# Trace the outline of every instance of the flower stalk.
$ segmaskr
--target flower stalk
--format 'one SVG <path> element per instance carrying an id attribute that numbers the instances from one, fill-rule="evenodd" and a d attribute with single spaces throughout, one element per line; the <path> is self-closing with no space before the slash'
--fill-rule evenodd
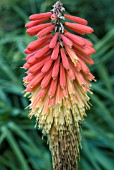
<path id="1" fill-rule="evenodd" d="M 88 92 L 92 93 L 90 89 L 92 80 L 95 80 L 94 76 L 91 74 L 89 69 L 86 64 L 93 65 L 94 61 L 90 57 L 91 54 L 96 53 L 91 42 L 79 35 L 90 34 L 93 32 L 93 29 L 87 25 L 88 23 L 85 19 L 73 16 L 66 14 L 62 14 L 65 10 L 61 2 L 57 1 L 53 8 L 50 12 L 39 14 L 34 14 L 29 17 L 30 21 L 25 25 L 27 29 L 27 33 L 31 36 L 37 35 L 38 39 L 30 43 L 25 50 L 26 55 L 27 53 L 26 62 L 23 67 L 23 68 L 27 70 L 27 76 L 23 80 L 26 87 L 26 92 L 25 96 L 32 94 L 29 96 L 31 103 L 29 107 L 31 110 L 29 114 L 29 117 L 35 116 L 38 123 L 38 127 L 42 129 L 42 133 L 48 136 L 49 146 L 52 154 L 53 164 L 53 170 L 78 170 L 78 163 L 80 140 L 80 130 L 79 123 L 84 120 L 85 113 L 85 109 L 90 109 L 89 102 Z M 67 28 L 71 29 L 74 33 L 69 32 Z M 67 22 L 66 23 L 66 19 L 71 21 Z"/>

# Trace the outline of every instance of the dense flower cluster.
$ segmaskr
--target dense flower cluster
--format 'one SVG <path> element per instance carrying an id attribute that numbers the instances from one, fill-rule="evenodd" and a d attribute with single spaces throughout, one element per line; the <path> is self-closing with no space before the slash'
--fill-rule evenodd
<path id="1" fill-rule="evenodd" d="M 26 58 L 26 62 L 23 67 L 27 70 L 27 75 L 24 79 L 24 83 L 26 86 L 26 94 L 31 93 L 31 102 L 30 106 L 31 110 L 29 117 L 35 116 L 37 121 L 39 122 L 39 127 L 43 129 L 43 134 L 49 134 L 53 131 L 53 127 L 58 131 L 65 129 L 65 127 L 73 124 L 77 127 L 79 121 L 83 120 L 85 113 L 85 108 L 89 108 L 89 103 L 88 105 L 89 98 L 86 92 L 90 92 L 90 88 L 91 84 L 90 81 L 94 80 L 94 76 L 90 72 L 89 67 L 85 64 L 93 65 L 94 61 L 90 57 L 91 54 L 96 53 L 91 42 L 79 35 L 91 34 L 93 31 L 92 27 L 87 26 L 88 22 L 84 19 L 66 14 L 62 15 L 62 11 L 65 9 L 59 5 L 61 4 L 56 4 L 51 12 L 44 13 L 40 14 L 34 14 L 29 17 L 30 21 L 26 25 L 27 33 L 32 36 L 37 35 L 38 39 L 30 43 L 25 50 L 25 53 L 28 54 Z M 71 29 L 73 33 L 69 32 Z"/>

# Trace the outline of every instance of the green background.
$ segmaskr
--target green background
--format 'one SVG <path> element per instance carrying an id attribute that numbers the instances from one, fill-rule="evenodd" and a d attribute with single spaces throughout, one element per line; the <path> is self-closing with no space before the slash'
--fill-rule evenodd
<path id="1" fill-rule="evenodd" d="M 22 82 L 23 77 L 25 74 L 23 69 L 19 68 L 23 66 L 25 55 L 23 51 L 28 43 L 34 39 L 26 34 L 25 24 L 28 20 L 29 15 L 36 13 L 45 12 L 50 10 L 56 1 L 48 0 L 0 0 L 0 170 L 52 170 L 51 162 L 51 158 L 45 136 L 43 140 L 41 130 L 34 129 L 35 123 L 35 119 L 30 120 L 26 117 L 29 111 L 24 109 L 29 104 L 28 99 L 24 98 L 22 92 L 24 89 Z M 97 52 L 91 57 L 95 60 L 95 65 L 91 67 L 91 72 L 95 75 L 97 82 L 92 84 L 92 88 L 95 94 L 90 96 L 92 105 L 91 110 L 87 111 L 87 115 L 88 115 L 82 125 L 82 141 L 81 158 L 79 162 L 79 170 L 114 170 L 114 87 L 114 15 L 114 0 L 62 0 L 66 9 L 66 11 L 73 15 L 83 17 L 89 21 L 89 25 L 95 29 L 95 33 L 87 37 L 92 41 Z"/>

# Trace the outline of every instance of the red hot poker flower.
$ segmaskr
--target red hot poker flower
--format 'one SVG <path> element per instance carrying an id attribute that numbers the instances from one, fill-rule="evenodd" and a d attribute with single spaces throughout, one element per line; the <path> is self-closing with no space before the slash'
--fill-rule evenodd
<path id="1" fill-rule="evenodd" d="M 96 53 L 91 42 L 79 35 L 90 34 L 94 31 L 91 27 L 87 26 L 88 22 L 84 19 L 66 14 L 63 15 L 63 11 L 65 10 L 60 1 L 58 1 L 54 6 L 52 12 L 50 12 L 39 14 L 34 14 L 29 17 L 31 21 L 26 24 L 27 33 L 32 36 L 37 35 L 38 39 L 30 43 L 25 50 L 25 53 L 28 54 L 26 58 L 26 62 L 23 67 L 23 68 L 27 69 L 27 76 L 23 80 L 26 87 L 26 94 L 25 96 L 31 93 L 31 97 L 30 112 L 29 117 L 35 116 L 40 128 L 43 130 L 43 134 L 47 134 L 50 143 L 50 147 L 53 157 L 53 166 L 55 170 L 58 167 L 63 169 L 63 163 L 65 168 L 77 169 L 77 159 L 79 152 L 79 122 L 84 119 L 85 112 L 85 108 L 90 108 L 89 103 L 89 98 L 87 92 L 92 93 L 90 89 L 91 85 L 90 81 L 94 80 L 94 76 L 90 72 L 89 68 L 86 64 L 92 65 L 94 62 L 89 55 Z M 67 27 L 76 33 L 74 34 L 67 31 Z M 66 19 L 69 19 L 70 21 L 66 23 Z M 63 19 L 63 22 L 60 21 Z"/>

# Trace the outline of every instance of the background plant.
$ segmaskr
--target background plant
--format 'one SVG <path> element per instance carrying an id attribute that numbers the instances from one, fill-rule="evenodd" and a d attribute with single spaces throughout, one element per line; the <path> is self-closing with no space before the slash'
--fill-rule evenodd
<path id="1" fill-rule="evenodd" d="M 34 120 L 30 120 L 27 118 L 28 110 L 23 109 L 29 104 L 27 99 L 23 98 L 22 92 L 24 88 L 22 84 L 22 78 L 24 75 L 24 70 L 20 69 L 24 62 L 25 57 L 24 52 L 25 46 L 31 41 L 31 37 L 26 35 L 24 25 L 28 20 L 28 16 L 33 13 L 45 12 L 50 10 L 55 1 L 29 0 L 22 1 L 16 0 L 1 0 L 0 3 L 0 45 L 0 170 L 20 170 L 18 169 L 27 170 L 51 170 L 51 159 L 45 137 L 43 141 L 42 139 L 41 131 L 34 128 Z M 91 67 L 92 73 L 96 76 L 97 82 L 92 84 L 92 88 L 95 94 L 90 96 L 92 105 L 91 110 L 86 112 L 88 116 L 83 123 L 82 140 L 82 146 L 80 166 L 79 169 L 82 170 L 88 169 L 89 170 L 113 170 L 114 164 L 114 116 L 114 74 L 114 56 L 114 16 L 114 4 L 113 0 L 103 0 L 95 1 L 85 0 L 76 1 L 70 0 L 62 0 L 67 11 L 73 15 L 83 17 L 89 21 L 89 25 L 95 29 L 95 33 L 91 36 L 87 37 L 92 41 L 97 52 L 97 53 L 91 57 L 95 59 L 95 65 Z"/>

